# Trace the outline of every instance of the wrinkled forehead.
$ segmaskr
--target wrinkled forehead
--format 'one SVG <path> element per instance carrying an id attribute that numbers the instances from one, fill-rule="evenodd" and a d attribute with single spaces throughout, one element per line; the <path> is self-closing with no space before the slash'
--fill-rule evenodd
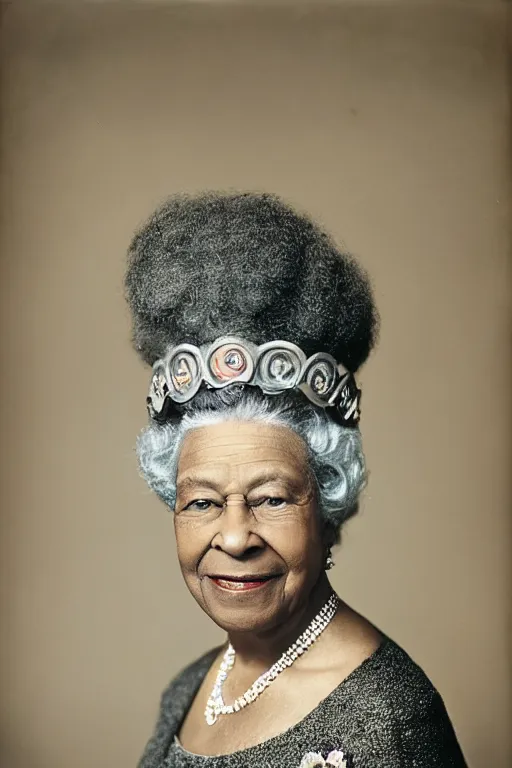
<path id="1" fill-rule="evenodd" d="M 287 427 L 249 422 L 227 421 L 222 423 L 193 429 L 185 435 L 178 466 L 178 483 L 188 477 L 205 476 L 211 479 L 226 480 L 232 479 L 243 480 L 250 483 L 253 479 L 268 476 L 269 480 L 281 476 L 285 480 L 296 481 L 301 478 L 305 483 L 309 474 L 308 467 L 307 449 L 302 439 L 294 432 Z"/>

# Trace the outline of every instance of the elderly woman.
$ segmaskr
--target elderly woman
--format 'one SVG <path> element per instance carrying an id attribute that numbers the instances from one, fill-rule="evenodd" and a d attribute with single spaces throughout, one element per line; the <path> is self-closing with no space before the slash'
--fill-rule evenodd
<path id="1" fill-rule="evenodd" d="M 226 644 L 208 652 L 179 674 L 163 693 L 158 724 L 138 767 L 144 768 L 240 768 L 245 767 L 336 768 L 460 768 L 466 765 L 441 697 L 422 671 L 400 647 L 334 593 L 326 573 L 333 565 L 331 549 L 338 541 L 343 524 L 356 512 L 366 473 L 358 423 L 360 393 L 353 375 L 365 361 L 375 341 L 378 322 L 369 282 L 363 270 L 308 218 L 295 212 L 274 196 L 250 194 L 207 194 L 171 198 L 134 237 L 129 253 L 126 290 L 133 317 L 133 342 L 142 359 L 153 367 L 148 403 L 150 423 L 139 438 L 137 448 L 142 472 L 149 485 L 173 512 L 178 557 L 185 582 L 196 602 L 227 635 Z"/>

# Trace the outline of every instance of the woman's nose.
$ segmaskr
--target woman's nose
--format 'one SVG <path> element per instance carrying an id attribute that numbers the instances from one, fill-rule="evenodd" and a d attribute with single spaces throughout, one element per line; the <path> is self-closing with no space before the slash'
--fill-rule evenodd
<path id="1" fill-rule="evenodd" d="M 262 548 L 263 544 L 262 539 L 253 531 L 254 518 L 243 495 L 239 494 L 233 494 L 226 498 L 224 509 L 219 518 L 219 529 L 211 545 L 222 550 L 233 557 L 240 557 L 247 554 L 249 550 Z"/>

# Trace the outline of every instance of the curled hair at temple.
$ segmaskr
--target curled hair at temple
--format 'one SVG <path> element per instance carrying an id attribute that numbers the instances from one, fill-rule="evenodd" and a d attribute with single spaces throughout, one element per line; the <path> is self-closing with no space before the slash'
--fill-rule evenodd
<path id="1" fill-rule="evenodd" d="M 306 444 L 311 474 L 316 487 L 319 512 L 332 543 L 339 541 L 340 530 L 343 524 L 357 512 L 359 495 L 366 483 L 366 468 L 359 430 L 342 426 L 335 422 L 321 409 L 314 406 L 299 392 L 270 396 L 255 388 L 234 385 L 223 390 L 204 391 L 188 404 L 182 415 L 162 425 L 150 424 L 140 434 L 137 443 L 137 451 L 141 472 L 151 489 L 173 510 L 176 502 L 176 480 L 179 456 L 184 437 L 190 430 L 227 421 L 250 421 L 287 427 L 297 433 Z"/>

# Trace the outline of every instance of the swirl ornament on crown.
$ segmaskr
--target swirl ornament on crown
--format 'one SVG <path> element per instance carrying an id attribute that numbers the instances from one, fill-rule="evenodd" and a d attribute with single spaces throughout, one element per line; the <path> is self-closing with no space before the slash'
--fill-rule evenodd
<path id="1" fill-rule="evenodd" d="M 327 410 L 336 421 L 347 427 L 357 427 L 360 419 L 360 407 L 361 390 L 357 387 L 353 374 L 327 353 L 319 352 L 309 357 L 295 344 L 280 340 L 271 341 L 259 346 L 237 337 L 220 337 L 211 344 L 198 347 L 187 343 L 183 343 L 169 349 L 165 357 L 155 362 L 147 401 L 149 415 L 154 421 L 162 423 L 169 419 L 173 412 L 173 403 L 183 404 L 191 400 L 201 388 L 220 389 L 235 383 L 259 387 L 265 394 L 274 395 L 293 389 L 300 389 L 312 403 Z"/>

